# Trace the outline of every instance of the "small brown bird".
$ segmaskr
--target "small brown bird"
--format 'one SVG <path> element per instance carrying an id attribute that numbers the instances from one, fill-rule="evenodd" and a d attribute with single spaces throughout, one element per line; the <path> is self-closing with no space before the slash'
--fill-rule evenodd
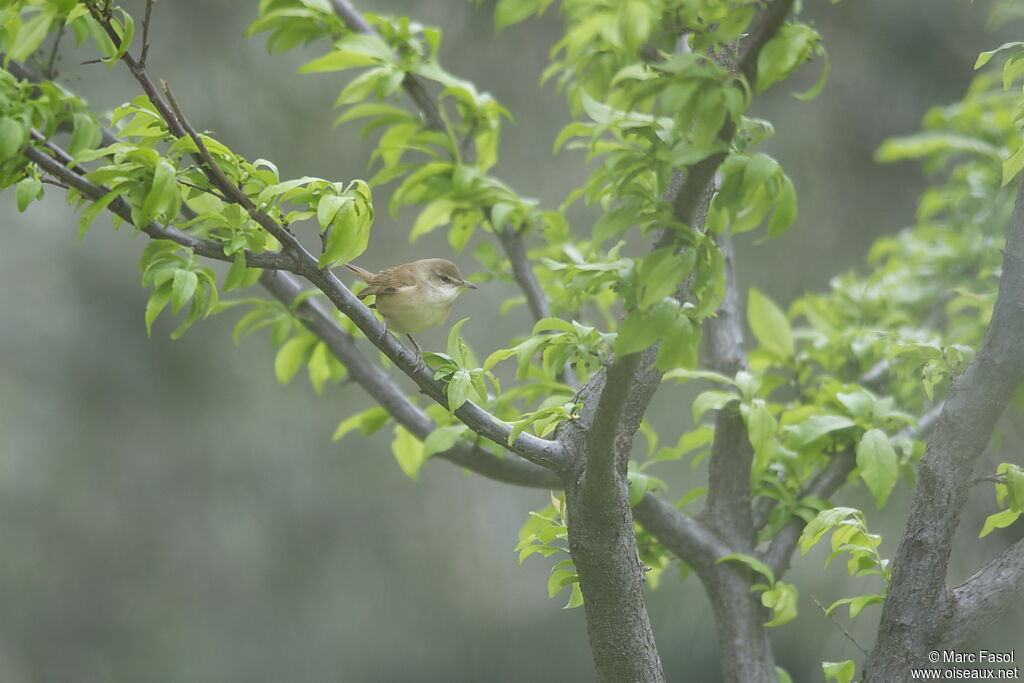
<path id="1" fill-rule="evenodd" d="M 406 334 L 416 349 L 421 352 L 420 348 L 411 335 L 433 326 L 443 323 L 449 314 L 452 304 L 463 289 L 477 289 L 476 285 L 465 280 L 456 265 L 446 259 L 430 258 L 386 269 L 375 274 L 353 264 L 345 264 L 369 285 L 357 294 L 360 299 L 375 295 L 375 306 L 384 318 L 386 327 L 394 332 Z"/>

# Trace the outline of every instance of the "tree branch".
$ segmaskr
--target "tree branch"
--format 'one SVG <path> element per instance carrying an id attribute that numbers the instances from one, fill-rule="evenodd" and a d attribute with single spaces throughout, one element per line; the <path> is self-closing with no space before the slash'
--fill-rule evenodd
<path id="1" fill-rule="evenodd" d="M 753 452 L 743 418 L 736 405 L 732 404 L 718 411 L 709 463 L 709 482 L 706 506 L 701 516 L 737 552 L 749 552 L 753 549 L 755 531 L 752 516 L 750 475 L 753 462 Z M 743 336 L 737 280 L 734 272 L 732 243 L 729 235 L 720 235 L 717 240 L 725 258 L 726 287 L 723 302 L 716 315 L 706 323 L 707 335 L 708 364 L 714 370 L 730 377 L 748 365 L 743 347 Z"/>
<path id="2" fill-rule="evenodd" d="M 706 345 L 709 368 L 732 378 L 740 370 L 746 369 L 747 361 L 744 345 L 743 321 L 741 309 L 738 282 L 735 274 L 734 251 L 731 236 L 727 234 L 717 236 L 716 241 L 723 255 L 725 275 L 725 291 L 722 303 L 714 318 L 709 319 L 706 324 L 707 337 Z"/>
<path id="3" fill-rule="evenodd" d="M 361 353 L 354 340 L 324 311 L 317 300 L 308 297 L 296 309 L 306 327 L 316 334 L 348 369 L 351 376 L 399 423 L 420 439 L 424 438 L 437 426 L 421 409 L 411 402 L 392 380 Z M 555 489 L 561 488 L 560 478 L 550 470 L 533 464 L 515 455 L 499 458 L 479 446 L 460 443 L 447 451 L 435 455 L 489 478 L 515 485 Z M 46 146 L 52 157 L 32 146 L 25 147 L 25 156 L 67 188 L 72 188 L 94 202 L 108 193 L 109 189 L 92 183 L 85 178 L 86 169 L 76 164 L 71 156 L 59 146 L 33 130 L 33 140 Z M 246 262 L 249 267 L 266 269 L 259 282 L 273 295 L 291 308 L 302 290 L 297 278 L 286 272 L 294 267 L 294 261 L 289 255 L 279 252 L 258 254 L 245 250 Z M 232 257 L 225 255 L 221 243 L 195 237 L 173 226 L 154 223 L 137 228 L 152 238 L 171 240 L 204 257 L 230 262 Z M 132 225 L 131 206 L 118 196 L 105 208 Z M 25 80 L 38 81 L 38 77 L 30 70 L 12 60 L 10 69 Z M 104 129 L 106 145 L 119 141 L 112 133 Z"/>
<path id="4" fill-rule="evenodd" d="M 551 317 L 550 306 L 527 256 L 522 232 L 492 223 L 492 227 L 510 263 L 513 278 L 525 296 L 528 307 L 535 321 Z M 435 101 L 428 93 L 420 78 L 411 73 L 406 73 L 401 86 L 420 110 L 429 128 L 443 132 L 446 128 Z M 379 33 L 369 24 L 359 11 L 346 0 L 330 0 L 335 12 L 351 30 L 380 38 Z M 569 367 L 560 372 L 559 379 L 570 386 L 578 384 L 575 374 Z M 463 151 L 463 160 L 471 161 L 474 155 L 471 147 L 466 145 Z M 490 221 L 489 207 L 485 207 L 485 211 Z"/>
<path id="5" fill-rule="evenodd" d="M 800 494 L 801 498 L 812 496 L 827 500 L 837 492 L 846 482 L 850 474 L 856 468 L 856 457 L 854 449 L 848 449 L 834 456 L 825 467 L 818 471 Z M 792 556 L 806 523 L 802 518 L 793 516 L 784 528 L 776 534 L 762 555 L 762 559 L 773 571 L 777 579 L 781 578 L 789 568 Z M 899 432 L 895 438 L 919 438 L 931 430 L 941 411 L 940 404 L 921 417 L 916 427 L 909 427 Z M 774 504 L 765 510 L 762 517 L 756 520 L 758 529 L 766 522 Z"/>
<path id="6" fill-rule="evenodd" d="M 1024 375 L 1024 290 L 1024 184 L 1020 185 L 1005 246 L 1002 272 L 991 321 L 978 353 L 952 385 L 919 468 L 919 479 L 906 525 L 893 565 L 892 577 L 883 609 L 877 644 L 865 666 L 865 682 L 897 680 L 922 661 L 923 656 L 942 638 L 955 615 L 955 604 L 945 585 L 952 540 L 969 490 L 970 476 L 976 461 L 988 443 L 999 418 Z"/>
<path id="7" fill-rule="evenodd" d="M 744 41 L 736 70 L 745 77 L 751 90 L 756 90 L 757 62 L 761 50 L 776 33 L 782 25 L 793 4 L 793 0 L 776 0 L 767 2 L 755 18 Z M 720 151 L 689 167 L 682 185 L 673 202 L 675 217 L 685 225 L 691 225 L 696 212 L 719 166 L 728 154 Z M 719 133 L 719 138 L 725 142 L 731 142 L 736 132 L 736 123 L 727 118 Z M 656 248 L 668 246 L 674 242 L 674 230 L 670 228 L 663 231 L 655 245 Z"/>
<path id="8" fill-rule="evenodd" d="M 295 271 L 324 293 L 339 310 L 352 320 L 374 345 L 379 349 L 429 397 L 447 408 L 447 397 L 443 385 L 434 379 L 432 371 L 423 363 L 421 358 L 390 335 L 369 309 L 364 306 L 331 271 L 319 267 L 316 260 L 288 230 L 279 225 L 267 214 L 256 206 L 243 190 L 230 181 L 207 149 L 200 136 L 184 116 L 168 87 L 164 87 L 171 105 L 163 98 L 139 62 L 125 52 L 122 60 L 166 122 L 170 132 L 179 138 L 190 137 L 199 150 L 193 156 L 205 171 L 210 182 L 233 202 L 244 208 L 253 220 L 281 243 L 285 251 L 295 259 Z M 471 401 L 467 401 L 453 413 L 474 432 L 512 450 L 533 463 L 558 471 L 564 468 L 565 456 L 559 443 L 521 432 L 512 443 L 507 442 L 514 428 L 495 417 Z M 119 45 L 119 39 L 112 26 L 90 2 L 94 16 L 101 24 L 115 45 Z"/>
<path id="9" fill-rule="evenodd" d="M 592 420 L 582 417 L 581 422 L 585 441 L 586 465 L 583 475 L 583 495 L 595 505 L 611 499 L 617 480 L 625 477 L 632 437 L 636 428 L 623 424 L 626 413 L 626 405 L 629 398 L 629 379 L 633 377 L 643 360 L 640 352 L 616 358 L 606 372 L 605 385 L 599 396 Z"/>
<path id="10" fill-rule="evenodd" d="M 95 201 L 106 195 L 110 190 L 92 183 L 79 174 L 33 146 L 27 146 L 24 151 L 25 156 L 45 172 L 76 190 L 89 199 Z M 198 255 L 217 260 L 230 262 L 234 257 L 224 254 L 223 245 L 217 242 L 198 238 L 170 225 L 162 225 L 154 221 L 145 226 L 135 226 L 152 238 L 169 240 L 190 249 Z M 247 267 L 290 271 L 295 268 L 294 260 L 290 255 L 279 252 L 271 252 L 259 254 L 244 250 Z M 117 197 L 107 206 L 108 210 L 131 224 L 131 207 L 123 198 Z M 70 158 L 64 150 L 48 142 L 47 147 L 63 158 Z"/>
<path id="11" fill-rule="evenodd" d="M 408 72 L 402 83 L 402 87 L 420 110 L 430 128 L 439 131 L 444 131 L 446 127 L 434 100 L 429 94 L 419 78 Z M 346 0 L 329 0 L 335 12 L 349 28 L 356 32 L 374 36 L 383 40 L 378 32 L 370 25 L 359 11 Z"/>
<path id="12" fill-rule="evenodd" d="M 736 551 L 725 543 L 699 519 L 690 516 L 653 494 L 647 493 L 633 509 L 635 519 L 660 542 L 682 561 L 695 568 L 699 565 L 709 567 L 718 559 Z"/>
<path id="13" fill-rule="evenodd" d="M 950 648 L 958 648 L 1012 607 L 1017 606 L 1024 597 L 1024 538 L 1015 543 L 952 591 L 952 615 L 943 631 L 938 637 L 938 642 Z"/>
<path id="14" fill-rule="evenodd" d="M 267 271 L 260 277 L 260 284 L 289 308 L 293 308 L 305 326 L 324 342 L 333 355 L 346 366 L 351 377 L 396 421 L 421 440 L 434 430 L 436 423 L 421 409 L 412 402 L 391 378 L 362 354 L 354 338 L 339 326 L 316 298 L 307 297 L 296 307 L 295 303 L 302 291 L 299 281 L 289 274 Z M 559 490 L 562 485 L 558 476 L 550 470 L 533 464 L 511 453 L 501 458 L 478 446 L 461 443 L 451 449 L 433 456 L 445 459 L 491 479 L 515 485 Z"/>

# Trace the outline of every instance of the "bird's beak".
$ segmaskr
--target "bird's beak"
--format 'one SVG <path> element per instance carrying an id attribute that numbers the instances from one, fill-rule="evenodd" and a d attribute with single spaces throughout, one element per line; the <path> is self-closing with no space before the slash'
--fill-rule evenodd
<path id="1" fill-rule="evenodd" d="M 477 285 L 465 280 L 463 280 L 460 284 L 459 286 L 463 288 L 472 289 L 478 289 Z"/>

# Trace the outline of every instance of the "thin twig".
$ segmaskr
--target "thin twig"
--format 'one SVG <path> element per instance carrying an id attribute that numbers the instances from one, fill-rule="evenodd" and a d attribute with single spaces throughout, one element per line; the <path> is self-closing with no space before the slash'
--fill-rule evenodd
<path id="1" fill-rule="evenodd" d="M 1006 477 L 1002 475 L 989 475 L 985 476 L 980 476 L 972 479 L 967 483 L 970 488 L 986 482 L 991 482 L 1004 485 L 1008 485 L 1008 481 Z"/>
<path id="2" fill-rule="evenodd" d="M 45 77 L 50 80 L 54 79 L 56 75 L 55 66 L 60 43 L 63 37 L 65 29 L 65 24 L 61 22 L 54 40 L 50 56 L 44 71 Z"/>
<path id="3" fill-rule="evenodd" d="M 829 619 L 844 635 L 848 639 L 867 657 L 868 653 L 845 628 L 835 618 L 818 600 L 815 596 L 811 595 L 812 600 L 822 611 Z"/>
<path id="4" fill-rule="evenodd" d="M 349 370 L 350 376 L 400 423 L 419 438 L 426 438 L 436 425 L 423 410 L 411 402 L 394 380 L 364 357 L 357 348 L 354 338 L 340 327 L 330 312 L 324 310 L 308 297 L 296 308 L 307 326 Z M 460 443 L 435 456 L 492 479 L 514 485 L 552 489 L 561 489 L 561 480 L 555 472 L 513 454 L 497 457 L 479 443 Z M 64 179 L 67 185 L 93 201 L 103 197 L 110 188 L 97 186 L 84 178 L 85 169 L 73 163 L 72 156 L 37 131 L 33 131 L 34 140 L 45 144 L 52 157 L 32 146 L 26 147 L 24 154 L 45 172 Z M 301 296 L 302 288 L 299 278 L 289 272 L 294 268 L 294 256 L 280 252 L 257 254 L 245 250 L 246 266 L 265 269 L 260 282 L 269 292 L 290 307 Z M 191 249 L 198 255 L 230 262 L 219 243 L 198 239 L 171 226 L 162 226 L 154 221 L 146 226 L 135 226 L 153 239 L 168 239 Z M 131 207 L 119 197 L 106 206 L 108 211 L 132 223 Z M 13 59 L 8 68 L 22 79 L 38 83 L 40 76 Z M 120 141 L 108 130 L 103 130 L 105 145 Z M 195 217 L 189 208 L 182 207 L 185 218 Z M 477 431 L 477 440 L 484 437 Z"/>
<path id="5" fill-rule="evenodd" d="M 538 321 L 551 315 L 550 308 L 543 290 L 527 258 L 522 231 L 508 230 L 502 225 L 493 225 L 494 230 L 510 262 L 514 280 L 523 292 L 534 320 Z M 403 89 L 421 111 L 428 128 L 444 132 L 446 126 L 437 104 L 418 77 L 410 73 L 406 75 L 402 83 Z M 330 0 L 334 11 L 350 29 L 359 33 L 380 37 L 379 33 L 368 23 L 363 15 L 347 0 Z M 459 148 L 464 162 L 471 163 L 473 156 L 471 141 L 475 121 Z M 578 385 L 574 370 L 566 366 L 557 379 L 571 386 Z M 485 214 L 490 217 L 489 207 L 484 207 Z"/>
<path id="6" fill-rule="evenodd" d="M 40 181 L 45 184 L 53 185 L 59 187 L 63 189 L 71 189 L 70 185 L 64 182 L 49 176 L 44 175 L 40 177 Z"/>
<path id="7" fill-rule="evenodd" d="M 86 198 L 95 201 L 100 199 L 111 191 L 108 187 L 95 185 L 75 170 L 64 165 L 58 158 L 69 156 L 65 152 L 51 143 L 47 145 L 48 149 L 57 148 L 56 159 L 33 146 L 26 147 L 24 155 L 46 173 L 81 193 Z M 166 239 L 193 250 L 198 255 L 222 261 L 232 261 L 234 257 L 226 255 L 220 243 L 196 237 L 170 225 L 162 225 L 154 221 L 147 225 L 135 227 L 155 239 Z M 295 267 L 294 259 L 290 255 L 279 252 L 270 252 L 258 254 L 245 250 L 246 266 L 265 269 L 292 271 Z M 108 206 L 108 210 L 126 221 L 131 222 L 132 214 L 130 205 L 121 197 L 116 197 Z"/>
<path id="8" fill-rule="evenodd" d="M 149 34 L 151 19 L 151 13 L 156 0 L 147 0 L 144 17 L 142 23 L 143 30 L 141 51 L 138 59 L 138 63 L 141 68 L 145 68 L 150 45 L 149 40 Z"/>
<path id="9" fill-rule="evenodd" d="M 203 187 L 186 180 L 179 178 L 176 181 L 181 184 L 211 195 L 227 203 L 230 203 L 228 199 L 215 189 Z"/>

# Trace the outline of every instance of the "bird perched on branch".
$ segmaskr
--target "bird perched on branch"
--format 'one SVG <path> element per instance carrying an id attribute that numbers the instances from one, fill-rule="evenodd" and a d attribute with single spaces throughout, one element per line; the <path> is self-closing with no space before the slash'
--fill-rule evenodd
<path id="1" fill-rule="evenodd" d="M 423 353 L 411 335 L 443 323 L 449 314 L 453 302 L 464 289 L 477 289 L 476 285 L 464 279 L 456 265 L 446 259 L 432 258 L 419 260 L 373 273 L 353 264 L 345 265 L 368 284 L 356 295 L 360 299 L 375 295 L 375 306 L 384 318 L 386 328 L 394 332 L 406 334 L 418 352 Z"/>

